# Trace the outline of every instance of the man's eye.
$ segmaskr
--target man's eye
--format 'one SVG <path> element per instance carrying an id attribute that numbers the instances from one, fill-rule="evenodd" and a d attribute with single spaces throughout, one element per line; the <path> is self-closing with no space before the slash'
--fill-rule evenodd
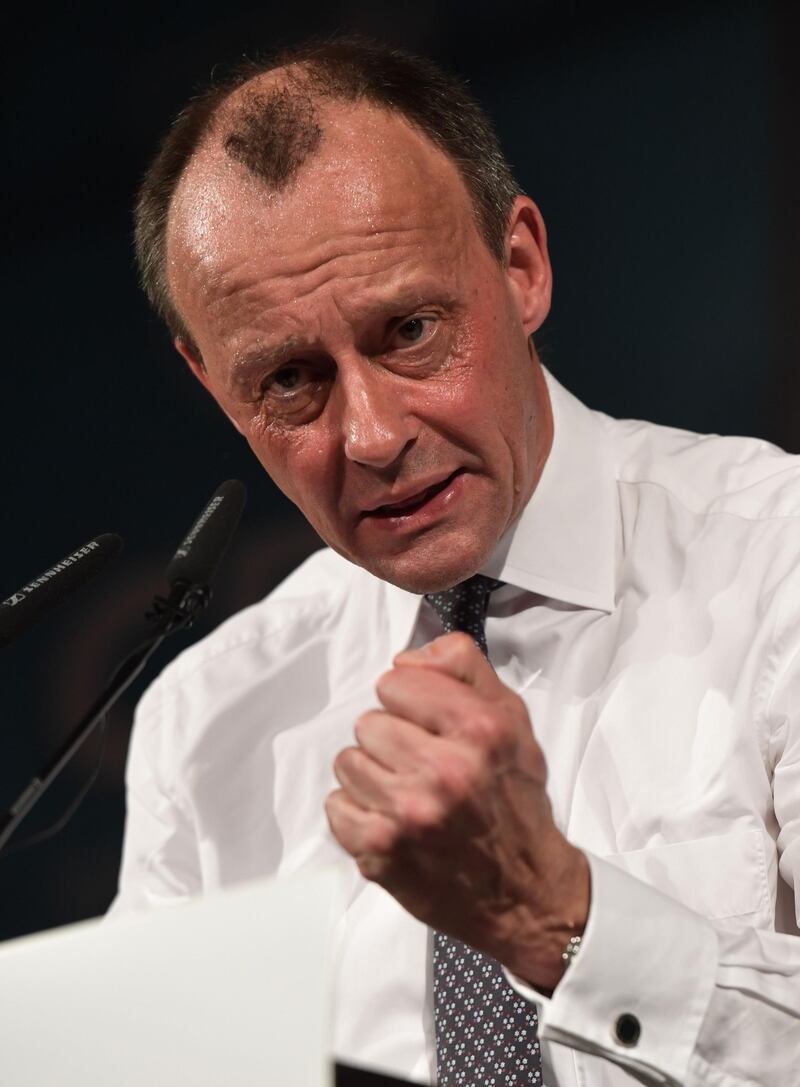
<path id="1" fill-rule="evenodd" d="M 396 327 L 393 336 L 393 345 L 400 347 L 407 347 L 421 342 L 432 334 L 434 323 L 433 318 L 419 317 L 413 317 L 405 320 Z"/>
<path id="2" fill-rule="evenodd" d="M 300 384 L 302 377 L 300 367 L 294 365 L 281 367 L 271 378 L 271 384 L 278 386 L 281 390 L 288 391 L 293 391 Z"/>
<path id="3" fill-rule="evenodd" d="M 325 367 L 313 361 L 298 360 L 280 365 L 264 379 L 261 389 L 261 406 L 269 418 L 282 418 L 299 424 L 312 420 L 324 407 L 331 376 Z"/>

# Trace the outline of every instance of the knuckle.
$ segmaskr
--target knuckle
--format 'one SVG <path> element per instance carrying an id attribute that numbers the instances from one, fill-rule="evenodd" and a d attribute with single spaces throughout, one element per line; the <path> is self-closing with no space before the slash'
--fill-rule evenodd
<path id="1" fill-rule="evenodd" d="M 474 793 L 477 783 L 478 776 L 477 767 L 474 761 L 461 755 L 451 757 L 441 763 L 437 769 L 437 783 L 440 790 L 450 803 L 459 804 L 465 801 Z"/>
<path id="2" fill-rule="evenodd" d="M 490 755 L 502 754 L 515 744 L 517 734 L 517 728 L 514 715 L 500 705 L 487 706 L 472 715 L 468 724 L 468 731 L 473 740 Z"/>
<path id="3" fill-rule="evenodd" d="M 341 789 L 337 789 L 330 792 L 327 796 L 324 802 L 325 811 L 329 815 L 337 812 L 343 796 L 343 792 Z"/>
<path id="4" fill-rule="evenodd" d="M 465 723 L 465 730 L 471 739 L 482 747 L 492 747 L 498 730 L 497 714 L 495 708 L 485 705 L 472 711 Z"/>
<path id="5" fill-rule="evenodd" d="M 439 807 L 432 798 L 422 793 L 412 792 L 398 795 L 395 799 L 395 810 L 398 821 L 404 832 L 414 837 L 437 828 L 441 820 L 441 813 Z"/>
<path id="6" fill-rule="evenodd" d="M 365 853 L 356 858 L 357 867 L 362 877 L 368 881 L 379 882 L 383 876 L 386 870 L 386 862 L 384 858 L 371 853 Z"/>
<path id="7" fill-rule="evenodd" d="M 374 821 L 364 832 L 364 851 L 368 854 L 379 856 L 384 856 L 392 852 L 397 839 L 397 830 L 389 820 L 383 819 Z"/>
<path id="8" fill-rule="evenodd" d="M 364 713 L 358 717 L 355 723 L 354 728 L 356 739 L 359 741 L 367 737 L 370 732 L 374 730 L 377 721 L 380 716 L 379 711 L 371 710 Z"/>
<path id="9" fill-rule="evenodd" d="M 375 687 L 377 693 L 379 697 L 391 690 L 395 677 L 396 669 L 391 669 L 382 673 L 376 682 Z M 361 716 L 367 717 L 371 715 L 369 712 Z"/>
<path id="10" fill-rule="evenodd" d="M 346 774 L 350 757 L 349 753 L 352 749 L 348 748 L 341 751 L 335 756 L 333 763 L 333 771 L 338 780 L 341 780 L 341 774 Z"/>
<path id="11" fill-rule="evenodd" d="M 340 789 L 328 795 L 324 803 L 324 808 L 327 820 L 331 830 L 334 836 L 339 843 L 344 846 L 344 826 L 342 808 L 342 793 Z"/>
<path id="12" fill-rule="evenodd" d="M 362 760 L 363 753 L 359 747 L 355 746 L 350 746 L 341 750 L 334 759 L 334 767 L 340 767 L 350 771 L 354 770 Z"/>

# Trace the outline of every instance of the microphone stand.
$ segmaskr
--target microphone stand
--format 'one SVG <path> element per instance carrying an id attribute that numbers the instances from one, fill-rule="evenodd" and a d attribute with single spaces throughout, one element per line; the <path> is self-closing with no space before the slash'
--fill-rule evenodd
<path id="1" fill-rule="evenodd" d="M 156 624 L 152 635 L 126 657 L 105 688 L 52 757 L 28 785 L 0 820 L 0 854 L 16 829 L 124 692 L 142 671 L 150 658 L 169 635 L 190 626 L 209 603 L 211 593 L 208 586 L 176 581 L 166 598 L 157 596 L 146 618 Z"/>

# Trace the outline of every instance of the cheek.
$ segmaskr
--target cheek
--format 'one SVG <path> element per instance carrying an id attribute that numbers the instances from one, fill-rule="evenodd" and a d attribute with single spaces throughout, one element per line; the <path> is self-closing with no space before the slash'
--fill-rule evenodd
<path id="1" fill-rule="evenodd" d="M 287 497 L 300 508 L 313 524 L 328 514 L 326 508 L 337 493 L 335 464 L 337 459 L 322 435 L 317 434 L 308 428 L 252 430 L 247 436 L 250 447 L 272 480 Z"/>
<path id="2" fill-rule="evenodd" d="M 519 409 L 518 390 L 510 388 L 508 345 L 501 336 L 495 334 L 494 321 L 489 316 L 483 321 L 473 321 L 465 325 L 451 351 L 446 372 L 430 388 L 431 413 L 436 415 L 439 429 L 473 448 L 495 442 L 512 418 L 512 412 Z"/>
<path id="3" fill-rule="evenodd" d="M 330 435 L 321 421 L 315 426 L 267 425 L 256 404 L 231 402 L 216 382 L 210 382 L 208 389 L 218 404 L 244 437 L 253 453 L 277 487 L 298 507 L 316 527 L 331 519 L 327 505 L 338 492 L 336 477 L 337 456 L 331 445 Z"/>

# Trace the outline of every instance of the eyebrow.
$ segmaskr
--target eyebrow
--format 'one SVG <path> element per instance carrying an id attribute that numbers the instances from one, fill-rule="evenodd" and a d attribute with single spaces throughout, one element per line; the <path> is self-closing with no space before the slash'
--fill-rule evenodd
<path id="1" fill-rule="evenodd" d="M 267 370 L 289 357 L 295 352 L 307 346 L 302 336 L 294 336 L 282 341 L 278 344 L 267 346 L 258 346 L 235 355 L 233 360 L 228 384 L 233 389 L 240 389 L 248 384 L 254 373 Z"/>
<path id="2" fill-rule="evenodd" d="M 301 354 L 309 349 L 309 341 L 301 335 L 296 335 L 271 345 L 261 345 L 245 350 L 234 356 L 229 381 L 230 389 L 240 389 L 247 386 L 255 373 L 265 371 L 289 359 L 296 353 Z M 455 303 L 452 293 L 441 285 L 418 283 L 388 291 L 383 295 L 374 296 L 363 306 L 364 314 L 374 317 L 391 313 L 401 317 L 404 313 L 410 313 L 427 303 L 451 308 Z"/>

